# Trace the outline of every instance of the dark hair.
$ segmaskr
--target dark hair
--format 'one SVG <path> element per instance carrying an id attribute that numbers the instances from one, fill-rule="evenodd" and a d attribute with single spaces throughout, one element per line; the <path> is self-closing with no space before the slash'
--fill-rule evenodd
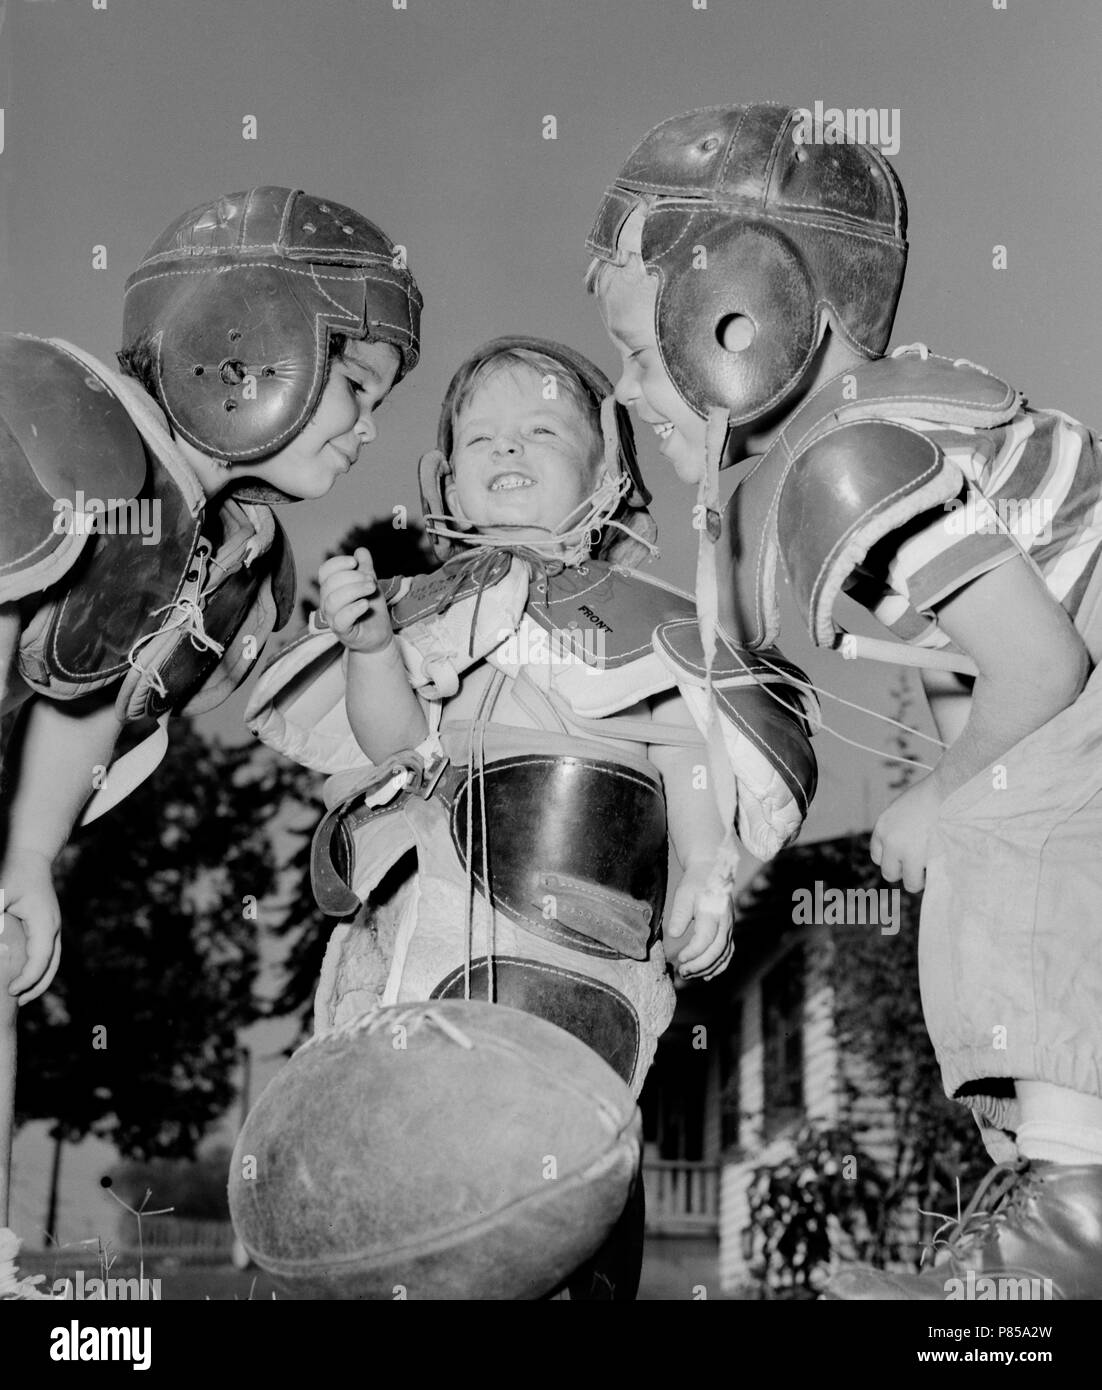
<path id="1" fill-rule="evenodd" d="M 156 360 L 157 354 L 151 337 L 147 334 L 142 334 L 116 354 L 121 374 L 137 381 L 149 395 L 159 400 L 156 382 Z"/>

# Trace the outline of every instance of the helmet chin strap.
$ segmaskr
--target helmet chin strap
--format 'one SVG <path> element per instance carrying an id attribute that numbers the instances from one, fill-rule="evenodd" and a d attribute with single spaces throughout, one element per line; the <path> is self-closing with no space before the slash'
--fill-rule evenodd
<path id="1" fill-rule="evenodd" d="M 697 607 L 705 657 L 709 672 L 715 649 L 718 606 L 718 592 L 715 547 L 720 538 L 722 526 L 719 505 L 719 474 L 728 431 L 729 411 L 724 407 L 712 407 L 707 418 L 704 466 L 698 487 L 695 521 L 699 535 L 696 580 Z"/>
<path id="2" fill-rule="evenodd" d="M 716 550 L 722 531 L 719 503 L 719 473 L 728 433 L 729 411 L 723 406 L 709 410 L 706 429 L 704 469 L 699 483 L 695 519 L 699 537 L 696 576 L 696 602 L 706 672 L 707 721 L 705 735 L 717 804 L 725 830 L 724 839 L 717 852 L 705 892 L 718 909 L 727 899 L 737 873 L 740 857 L 735 828 L 737 821 L 737 787 L 724 746 L 715 700 L 712 675 L 717 639 L 718 617 L 718 588 Z"/>
<path id="3" fill-rule="evenodd" d="M 624 475 L 619 478 L 606 478 L 596 489 L 553 528 L 540 527 L 530 523 L 500 523 L 493 527 L 494 535 L 482 531 L 457 529 L 454 518 L 446 514 L 430 513 L 425 516 L 426 531 L 432 536 L 449 540 L 474 548 L 506 548 L 516 545 L 550 560 L 556 560 L 568 567 L 576 567 L 589 557 L 603 529 L 609 525 L 620 525 L 611 519 L 629 489 L 632 481 Z M 508 538 L 507 532 L 529 532 L 546 531 L 546 539 L 530 537 L 515 541 Z"/>

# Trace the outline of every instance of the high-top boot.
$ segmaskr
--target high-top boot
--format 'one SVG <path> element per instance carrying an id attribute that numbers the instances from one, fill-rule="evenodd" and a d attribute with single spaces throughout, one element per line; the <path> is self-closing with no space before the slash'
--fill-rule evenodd
<path id="1" fill-rule="evenodd" d="M 829 1281 L 822 1297 L 835 1300 L 898 1300 L 1011 1299 L 1102 1300 L 1102 1165 L 1068 1165 L 1022 1159 L 1014 1164 L 999 1164 L 984 1177 L 961 1218 L 946 1237 L 935 1242 L 936 1264 L 918 1274 L 894 1273 L 861 1265 L 842 1270 Z"/>

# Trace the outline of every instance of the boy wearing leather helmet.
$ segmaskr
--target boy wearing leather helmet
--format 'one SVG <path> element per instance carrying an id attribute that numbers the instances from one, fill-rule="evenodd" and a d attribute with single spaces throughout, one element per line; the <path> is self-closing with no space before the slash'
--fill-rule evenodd
<path id="1" fill-rule="evenodd" d="M 906 261 L 906 203 L 897 177 L 880 150 L 814 138 L 800 110 L 765 104 L 706 108 L 662 122 L 638 145 L 606 193 L 589 239 L 592 287 L 625 365 L 615 395 L 654 427 L 678 476 L 699 486 L 701 608 L 752 651 L 777 636 L 776 570 L 781 561 L 814 643 L 832 647 L 844 637 L 832 610 L 842 590 L 875 614 L 899 640 L 919 649 L 932 708 L 947 747 L 936 767 L 882 812 L 872 835 L 872 854 L 887 879 L 924 892 L 920 960 L 924 1007 L 947 1093 L 972 1106 L 995 1166 L 934 1267 L 917 1277 L 849 1270 L 832 1281 L 832 1298 L 944 1299 L 964 1271 L 1049 1276 L 1057 1298 L 1102 1298 L 1102 1095 L 1097 846 L 1102 835 L 1102 771 L 1094 751 L 1102 724 L 1102 677 L 1091 673 L 1102 649 L 1102 460 L 1095 435 L 1065 415 L 1028 408 L 1021 394 L 975 364 L 910 346 L 885 355 Z M 970 690 L 944 668 L 975 674 Z"/>
<path id="2" fill-rule="evenodd" d="M 0 335 L 0 708 L 4 714 L 32 700 L 18 764 L 5 769 L 12 789 L 5 860 L 0 869 L 8 927 L 2 959 L 0 1051 L 11 1051 L 10 1011 L 45 991 L 58 966 L 60 921 L 50 870 L 127 720 L 206 711 L 224 700 L 244 678 L 268 636 L 293 611 L 294 571 L 286 540 L 268 504 L 321 496 L 353 465 L 360 446 L 374 437 L 372 409 L 417 361 L 421 298 L 401 252 L 374 224 L 348 207 L 287 188 L 260 187 L 219 198 L 183 214 L 157 239 L 126 284 L 121 375 L 69 343 L 15 334 Z M 119 800 L 158 760 L 164 730 L 111 768 L 87 819 Z M 0 1133 L 0 1226 L 6 1213 L 6 1134 Z M 155 527 L 138 529 L 137 517 L 153 517 Z M 13 1069 L 13 1059 L 0 1057 L 0 1075 Z"/>

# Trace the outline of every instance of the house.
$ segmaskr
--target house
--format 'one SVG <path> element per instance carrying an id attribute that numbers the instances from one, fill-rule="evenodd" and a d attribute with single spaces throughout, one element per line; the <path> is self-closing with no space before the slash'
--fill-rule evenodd
<path id="1" fill-rule="evenodd" d="M 732 965 L 715 982 L 682 985 L 675 1020 L 663 1039 L 641 1100 L 644 1122 L 648 1257 L 703 1271 L 701 1279 L 726 1294 L 752 1288 L 749 1188 L 756 1170 L 790 1155 L 794 1134 L 808 1124 L 824 1131 L 844 1124 L 860 1133 L 862 1162 L 872 1159 L 878 1173 L 900 1172 L 901 1134 L 890 1103 L 871 1080 L 866 1062 L 838 1045 L 838 971 L 852 968 L 841 944 L 848 933 L 864 932 L 888 945 L 900 932 L 899 894 L 848 883 L 853 864 L 868 864 L 865 839 L 848 836 L 788 851 L 776 860 L 766 895 L 736 923 L 736 950 Z M 901 972 L 917 992 L 913 967 Z M 918 1249 L 918 1231 L 911 1229 L 912 1244 Z M 913 912 L 902 919 L 913 927 Z"/>

